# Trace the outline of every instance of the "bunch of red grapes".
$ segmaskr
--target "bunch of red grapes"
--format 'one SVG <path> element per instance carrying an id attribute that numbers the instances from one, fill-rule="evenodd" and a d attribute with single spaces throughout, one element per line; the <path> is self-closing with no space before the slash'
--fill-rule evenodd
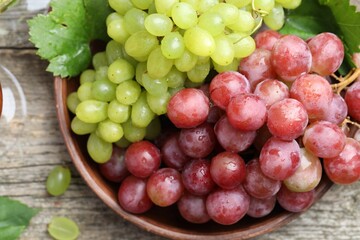
<path id="1" fill-rule="evenodd" d="M 306 41 L 294 35 L 283 35 L 271 30 L 258 33 L 255 38 L 257 47 L 254 53 L 240 62 L 239 71 L 230 71 L 215 74 L 209 82 L 198 88 L 186 88 L 173 95 L 168 104 L 163 133 L 155 142 L 145 140 L 134 143 L 125 149 L 115 147 L 110 161 L 100 166 L 101 173 L 110 181 L 119 182 L 118 199 L 122 208 L 132 213 L 138 214 L 146 212 L 154 205 L 165 207 L 176 204 L 181 215 L 188 221 L 194 223 L 204 223 L 211 220 L 224 225 L 234 224 L 246 215 L 256 218 L 262 217 L 270 213 L 277 202 L 284 209 L 293 212 L 300 212 L 306 210 L 313 204 L 315 191 L 324 173 L 333 182 L 339 184 L 349 184 L 360 180 L 360 131 L 356 122 L 360 122 L 360 81 L 355 80 L 360 71 L 355 70 L 354 74 L 342 78 L 334 75 L 342 63 L 344 56 L 344 47 L 340 39 L 332 33 L 321 33 Z"/>

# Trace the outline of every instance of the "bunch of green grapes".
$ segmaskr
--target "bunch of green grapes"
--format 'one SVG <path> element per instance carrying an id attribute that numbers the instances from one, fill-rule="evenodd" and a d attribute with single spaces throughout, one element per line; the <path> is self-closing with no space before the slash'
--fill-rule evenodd
<path id="1" fill-rule="evenodd" d="M 109 160 L 112 152 L 113 142 L 121 146 L 144 139 L 154 139 L 161 130 L 159 116 L 167 113 L 167 104 L 171 96 L 182 88 L 202 85 L 212 69 L 218 72 L 237 70 L 240 60 L 250 55 L 256 48 L 252 35 L 264 22 L 270 29 L 278 30 L 284 23 L 284 8 L 294 8 L 300 4 L 300 0 L 295 1 L 283 0 L 131 0 L 109 0 L 109 4 L 115 11 L 108 16 L 106 23 L 108 34 L 111 38 L 104 51 L 98 53 L 93 56 L 93 69 L 86 70 L 80 75 L 80 87 L 68 97 L 68 107 L 75 115 L 70 126 L 76 134 L 83 135 L 90 134 L 87 144 L 89 154 L 97 163 L 103 163 Z"/>

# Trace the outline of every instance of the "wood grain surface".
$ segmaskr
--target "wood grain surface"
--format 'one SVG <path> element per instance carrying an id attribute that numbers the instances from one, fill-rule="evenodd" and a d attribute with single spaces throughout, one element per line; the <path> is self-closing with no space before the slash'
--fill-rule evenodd
<path id="1" fill-rule="evenodd" d="M 78 223 L 81 233 L 79 239 L 89 240 L 138 239 L 165 239 L 147 232 L 123 220 L 105 206 L 86 185 L 72 165 L 59 130 L 55 109 L 52 75 L 45 71 L 47 63 L 38 57 L 34 48 L 28 41 L 28 31 L 26 20 L 45 9 L 29 11 L 27 5 L 28 1 L 21 1 L 17 6 L 0 15 L 0 63 L 11 71 L 19 81 L 24 91 L 27 101 L 28 113 L 20 132 L 19 126 L 11 126 L 7 128 L 0 126 L 0 196 L 7 196 L 21 201 L 32 207 L 36 207 L 41 209 L 40 213 L 32 219 L 31 224 L 21 236 L 21 240 L 51 239 L 47 232 L 47 225 L 53 216 L 66 216 Z M 325 196 L 309 210 L 287 225 L 271 233 L 255 238 L 259 240 L 311 239 L 323 240 L 328 239 L 360 239 L 360 182 L 349 186 L 333 186 Z M 47 194 L 45 187 L 46 176 L 54 166 L 63 164 L 71 168 L 73 178 L 69 190 L 61 197 L 52 197 Z M 17 134 L 16 143 L 13 135 L 8 134 L 13 131 Z M 2 149 L 12 143 L 7 152 Z M 353 4 L 360 4 L 357 0 Z"/>

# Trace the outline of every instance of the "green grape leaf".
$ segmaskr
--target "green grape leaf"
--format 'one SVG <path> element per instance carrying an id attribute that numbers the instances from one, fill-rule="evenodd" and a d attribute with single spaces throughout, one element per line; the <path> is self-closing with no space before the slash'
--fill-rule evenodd
<path id="1" fill-rule="evenodd" d="M 90 42 L 93 40 L 102 40 L 107 41 L 108 37 L 106 31 L 106 17 L 112 12 L 106 0 L 52 0 L 50 4 L 51 10 L 47 15 L 39 14 L 28 21 L 30 40 L 38 50 L 37 53 L 40 57 L 49 61 L 47 71 L 52 72 L 55 76 L 68 77 L 75 76 L 88 67 L 91 62 L 91 53 Z"/>
<path id="2" fill-rule="evenodd" d="M 24 204 L 16 200 L 13 200 L 6 197 L 0 197 L 0 235 L 2 240 L 11 240 L 16 239 L 20 236 L 24 229 L 28 226 L 31 219 L 34 216 L 39 212 L 39 209 L 31 208 Z"/>

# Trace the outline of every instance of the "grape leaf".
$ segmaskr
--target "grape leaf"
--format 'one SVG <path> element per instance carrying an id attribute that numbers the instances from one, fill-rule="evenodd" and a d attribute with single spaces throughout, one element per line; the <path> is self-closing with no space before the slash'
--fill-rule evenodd
<path id="1" fill-rule="evenodd" d="M 111 11 L 107 0 L 53 0 L 50 2 L 51 10 L 47 15 L 39 14 L 28 21 L 29 28 L 30 40 L 38 50 L 37 54 L 44 59 L 48 60 L 49 64 L 46 70 L 51 72 L 56 76 L 67 77 L 75 76 L 88 67 L 91 62 L 91 55 L 90 42 L 95 39 L 108 40 L 105 24 L 106 18 Z"/>
<path id="2" fill-rule="evenodd" d="M 10 199 L 6 197 L 0 197 L 0 235 L 2 240 L 10 240 L 17 239 L 25 228 L 27 227 L 32 217 L 36 215 L 39 211 L 39 209 L 29 207 L 19 201 Z"/>

